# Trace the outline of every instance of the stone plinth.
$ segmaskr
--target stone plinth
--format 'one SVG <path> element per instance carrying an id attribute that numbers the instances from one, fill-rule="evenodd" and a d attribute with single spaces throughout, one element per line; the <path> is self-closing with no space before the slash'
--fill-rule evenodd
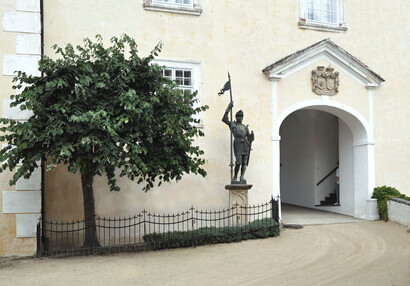
<path id="1" fill-rule="evenodd" d="M 225 189 L 230 191 L 229 192 L 229 207 L 231 208 L 237 204 L 243 206 L 248 207 L 248 192 L 252 187 L 252 185 L 246 184 L 228 184 L 230 185 L 225 185 Z"/>
<path id="2" fill-rule="evenodd" d="M 234 210 L 232 211 L 237 212 L 237 218 L 241 224 L 246 224 L 248 221 L 247 212 L 246 208 L 248 207 L 248 192 L 252 187 L 252 185 L 246 184 L 231 184 L 225 185 L 225 189 L 229 191 L 229 208 Z M 233 221 L 229 223 L 235 226 L 235 219 L 233 216 Z"/>

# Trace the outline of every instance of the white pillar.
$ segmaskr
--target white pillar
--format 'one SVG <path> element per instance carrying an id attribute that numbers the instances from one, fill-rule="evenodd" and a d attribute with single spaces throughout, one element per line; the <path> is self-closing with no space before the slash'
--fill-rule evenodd
<path id="1" fill-rule="evenodd" d="M 274 78 L 270 78 L 271 82 L 271 106 L 270 106 L 272 125 L 272 133 L 273 131 L 273 127 L 278 115 L 277 116 L 278 92 L 277 88 L 278 80 L 280 79 Z M 274 136 L 280 134 L 271 134 Z"/>
<path id="2" fill-rule="evenodd" d="M 277 87 L 279 79 L 271 77 L 271 100 L 270 107 L 271 119 L 271 123 L 272 153 L 272 181 L 273 191 L 272 193 L 274 197 L 281 195 L 280 194 L 280 135 L 275 133 L 279 131 L 279 128 L 274 128 L 277 120 L 278 114 L 277 115 L 278 109 L 277 110 L 278 100 L 278 91 Z"/>
<path id="3" fill-rule="evenodd" d="M 369 112 L 369 133 L 368 135 L 369 141 L 373 141 L 374 135 L 374 108 L 373 95 L 373 91 L 375 87 L 371 86 L 369 86 L 367 87 L 368 93 Z"/>
<path id="4" fill-rule="evenodd" d="M 272 138 L 272 172 L 273 192 L 273 196 L 275 197 L 280 196 L 280 140 L 280 136 L 277 136 Z"/>
<path id="5" fill-rule="evenodd" d="M 272 185 L 273 187 L 272 194 L 274 198 L 279 197 L 279 217 L 281 218 L 281 211 L 280 190 L 280 135 L 275 133 L 279 131 L 279 129 L 274 128 L 277 120 L 278 114 L 278 110 L 277 106 L 278 102 L 278 92 L 277 85 L 279 79 L 271 77 L 271 102 L 270 106 L 271 120 L 272 152 Z"/>
<path id="6" fill-rule="evenodd" d="M 354 145 L 354 184 L 355 188 L 354 193 L 354 216 L 365 219 L 366 217 L 366 201 L 370 198 L 373 191 L 374 185 L 374 144 L 370 142 L 366 142 L 366 143 Z"/>

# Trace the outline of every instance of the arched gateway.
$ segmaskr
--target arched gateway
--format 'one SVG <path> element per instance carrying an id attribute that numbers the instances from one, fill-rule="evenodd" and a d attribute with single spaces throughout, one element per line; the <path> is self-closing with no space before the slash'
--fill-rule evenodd
<path id="1" fill-rule="evenodd" d="M 273 63 L 263 70 L 271 82 L 272 154 L 272 165 L 273 195 L 280 197 L 283 202 L 309 207 L 323 209 L 362 218 L 372 219 L 366 204 L 371 196 L 375 182 L 373 127 L 373 90 L 384 80 L 361 62 L 331 41 L 326 39 Z M 340 89 L 333 94 L 317 94 L 312 91 L 317 83 L 313 78 L 319 68 L 330 65 L 337 71 L 338 81 L 340 76 Z M 334 180 L 328 179 L 323 185 L 317 183 L 336 166 L 339 160 L 340 194 L 336 205 L 329 207 L 321 206 L 320 202 L 328 193 L 333 191 Z M 330 83 L 330 88 L 335 87 Z"/>

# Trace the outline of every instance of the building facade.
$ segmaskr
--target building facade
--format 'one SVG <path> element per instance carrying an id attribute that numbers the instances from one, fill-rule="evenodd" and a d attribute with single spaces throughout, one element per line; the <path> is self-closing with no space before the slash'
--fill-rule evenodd
<path id="1" fill-rule="evenodd" d="M 129 216 L 144 209 L 161 213 L 177 213 L 192 206 L 206 210 L 228 208 L 228 194 L 224 187 L 230 180 L 229 130 L 221 120 L 229 101 L 229 94 L 217 95 L 227 79 L 227 71 L 231 74 L 234 111 L 244 110 L 244 122 L 256 134 L 246 179 L 253 186 L 249 193 L 249 204 L 260 204 L 278 195 L 282 202 L 331 211 L 366 219 L 369 199 L 375 186 L 390 185 L 409 195 L 410 185 L 407 179 L 410 175 L 410 127 L 407 123 L 410 113 L 409 88 L 407 83 L 410 45 L 408 15 L 410 4 L 407 0 L 390 1 L 388 8 L 383 0 L 350 1 L 346 0 L 293 0 L 287 1 L 235 0 L 122 0 L 116 1 L 4 0 L 0 2 L 2 22 L 0 52 L 1 70 L 0 82 L 2 117 L 26 120 L 32 114 L 9 107 L 13 74 L 17 69 L 38 75 L 37 62 L 42 53 L 55 58 L 51 45 L 80 44 L 84 38 L 101 34 L 108 45 L 110 37 L 126 33 L 137 40 L 141 57 L 146 55 L 161 41 L 165 46 L 156 61 L 166 67 L 164 75 L 176 80 L 183 74 L 186 80 L 181 88 L 197 90 L 201 105 L 209 105 L 209 110 L 200 115 L 205 136 L 196 141 L 205 152 L 207 177 L 187 175 L 178 183 L 173 182 L 144 193 L 136 182 L 119 178 L 121 192 L 110 193 L 105 177 L 97 177 L 94 183 L 97 216 Z M 15 186 L 8 185 L 11 173 L 0 174 L 2 208 L 0 214 L 0 255 L 31 255 L 35 250 L 35 224 L 42 211 L 49 220 L 73 220 L 83 217 L 81 183 L 78 175 L 69 174 L 63 165 L 55 170 L 45 173 L 43 180 L 40 171 Z M 336 205 L 324 206 L 320 203 L 336 188 L 334 171 L 339 161 L 340 183 Z"/>

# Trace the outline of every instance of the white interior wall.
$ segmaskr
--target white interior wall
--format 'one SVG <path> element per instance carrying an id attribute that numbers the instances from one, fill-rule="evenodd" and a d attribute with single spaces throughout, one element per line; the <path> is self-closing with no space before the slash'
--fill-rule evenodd
<path id="1" fill-rule="evenodd" d="M 315 205 L 320 204 L 320 201 L 326 199 L 324 198 L 335 191 L 335 173 L 333 173 L 328 177 L 317 187 L 316 184 L 335 168 L 339 159 L 339 143 L 338 118 L 329 113 L 316 111 L 315 122 L 315 140 L 314 145 L 315 155 Z"/>
<path id="2" fill-rule="evenodd" d="M 321 209 L 334 212 L 354 216 L 354 167 L 353 144 L 353 136 L 349 128 L 343 121 L 339 119 L 338 122 L 339 129 L 338 133 L 339 143 L 339 166 L 340 188 L 340 206 L 335 206 L 330 209 L 327 207 L 318 207 L 316 208 Z"/>
<path id="3" fill-rule="evenodd" d="M 369 191 L 373 186 L 370 179 L 371 177 L 371 171 L 369 167 L 369 158 L 373 153 L 372 147 L 375 147 L 371 144 L 367 143 L 366 144 L 354 145 L 353 148 L 354 164 L 355 168 L 354 173 L 354 184 L 355 188 L 354 195 L 354 216 L 356 217 L 366 219 L 366 201 L 370 196 Z"/>
<path id="4" fill-rule="evenodd" d="M 340 179 L 340 190 L 341 206 L 335 209 L 335 211 L 343 214 L 350 215 L 354 215 L 354 167 L 353 144 L 353 136 L 347 125 L 341 120 L 339 120 L 339 139 L 340 137 L 339 145 L 340 163 L 339 165 L 340 171 L 339 175 Z"/>
<path id="5" fill-rule="evenodd" d="M 295 112 L 287 117 L 283 123 L 280 130 L 281 140 L 280 147 L 281 169 L 281 196 L 282 202 L 292 204 L 303 206 L 310 207 L 314 204 L 314 170 L 313 166 L 314 158 L 314 132 L 314 123 L 313 119 L 315 115 L 315 111 L 304 110 Z"/>
<path id="6" fill-rule="evenodd" d="M 291 196 L 296 192 L 289 191 L 289 180 L 286 178 L 291 178 L 285 156 L 291 151 L 286 146 L 286 142 L 293 141 L 288 138 L 282 138 L 294 133 L 297 126 L 285 121 L 292 120 L 292 116 L 303 110 L 310 109 L 327 112 L 337 116 L 344 123 L 350 137 L 346 141 L 345 154 L 340 151 L 340 156 L 341 165 L 346 155 L 353 164 L 345 164 L 345 172 L 349 172 L 350 176 L 342 175 L 349 180 L 348 186 L 343 188 L 348 188 L 352 186 L 353 198 L 350 206 L 345 206 L 349 209 L 346 214 L 350 214 L 350 210 L 353 208 L 353 216 L 365 219 L 369 214 L 365 213 L 368 208 L 367 202 L 370 197 L 374 187 L 374 144 L 372 141 L 370 127 L 364 116 L 356 110 L 347 105 L 331 100 L 322 97 L 322 99 L 309 100 L 292 105 L 282 112 L 274 123 L 274 127 L 272 132 L 275 144 L 272 144 L 273 151 L 273 161 L 278 162 L 277 167 L 274 171 L 273 178 L 281 177 L 277 184 L 278 189 L 283 202 L 298 204 L 298 200 Z M 332 211 L 343 213 L 343 210 L 339 207 L 333 207 Z M 279 168 L 279 162 L 286 165 Z M 302 202 L 300 205 L 310 207 Z M 340 132 L 339 137 L 343 136 Z M 318 210 L 322 207 L 316 207 Z M 341 138 L 339 141 L 344 142 Z M 329 210 L 329 206 L 325 209 Z"/>
<path id="7" fill-rule="evenodd" d="M 280 150 L 281 166 L 281 194 L 282 202 L 292 204 L 308 207 L 312 207 L 317 204 L 333 191 L 335 187 L 335 173 L 328 177 L 323 183 L 318 186 L 315 185 L 332 170 L 336 167 L 339 154 L 339 130 L 337 117 L 325 112 L 313 110 L 300 110 L 293 113 L 286 118 L 283 123 L 280 130 L 281 140 Z"/>

